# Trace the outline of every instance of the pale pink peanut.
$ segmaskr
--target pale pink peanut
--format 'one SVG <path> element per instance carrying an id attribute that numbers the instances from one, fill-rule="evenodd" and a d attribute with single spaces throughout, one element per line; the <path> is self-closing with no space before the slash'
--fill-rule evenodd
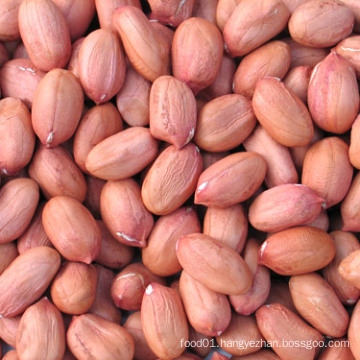
<path id="1" fill-rule="evenodd" d="M 262 156 L 265 160 L 267 165 L 265 177 L 265 183 L 269 188 L 283 184 L 292 183 L 298 183 L 298 175 L 293 161 L 288 148 L 275 141 L 263 127 L 258 126 L 252 134 L 244 141 L 243 145 L 248 152 L 255 152 Z"/>
<path id="2" fill-rule="evenodd" d="M 325 200 L 319 196 L 307 186 L 299 184 L 284 184 L 272 188 L 263 192 L 257 196 L 250 206 L 249 211 L 249 220 L 253 227 L 261 231 L 274 233 L 273 232 L 284 230 L 287 228 L 312 222 L 318 216 L 325 206 Z"/>
<path id="3" fill-rule="evenodd" d="M 354 122 L 359 110 L 359 90 L 354 69 L 348 61 L 334 51 L 333 51 L 313 69 L 310 80 L 308 90 L 308 106 L 314 123 L 322 129 L 326 131 L 338 134 L 342 134 L 349 130 Z"/>
<path id="4" fill-rule="evenodd" d="M 312 119 L 307 108 L 297 95 L 280 80 L 273 77 L 266 77 L 259 80 L 256 85 L 252 101 L 252 105 L 256 117 L 264 129 L 280 144 L 289 147 L 304 146 L 310 143 L 314 132 Z"/>
<path id="5" fill-rule="evenodd" d="M 178 150 L 175 145 L 169 146 L 159 155 L 151 166 L 144 179 L 141 190 L 142 201 L 148 210 L 157 215 L 166 215 L 174 211 L 184 204 L 193 193 L 202 170 L 202 160 L 199 149 L 192 143 L 190 143 Z"/>
<path id="6" fill-rule="evenodd" d="M 125 57 L 117 35 L 110 30 L 98 29 L 87 35 L 80 47 L 78 62 L 79 75 L 81 83 L 87 96 L 96 103 L 104 103 L 114 97 L 119 91 L 124 83 L 126 70 Z"/>
<path id="7" fill-rule="evenodd" d="M 282 41 L 275 40 L 267 43 L 254 50 L 243 58 L 236 70 L 233 81 L 233 87 L 234 93 L 246 96 L 250 98 L 252 97 L 258 80 L 266 76 L 276 77 L 282 79 L 283 79 L 290 67 L 291 57 L 290 49 L 289 45 Z"/>
<path id="8" fill-rule="evenodd" d="M 132 178 L 115 181 L 108 181 L 103 188 L 101 194 L 100 203 L 101 215 L 103 220 L 113 237 L 118 241 L 126 245 L 138 247 L 144 247 L 146 244 L 146 240 L 154 224 L 154 220 L 152 215 L 145 207 L 141 198 L 140 187 Z"/>
<path id="9" fill-rule="evenodd" d="M 182 22 L 176 30 L 172 45 L 172 70 L 175 77 L 184 82 L 191 88 L 195 95 L 200 91 L 213 83 L 220 69 L 223 52 L 223 40 L 219 29 L 212 23 L 204 19 L 193 17 Z"/>
<path id="10" fill-rule="evenodd" d="M 195 204 L 199 204 L 207 206 L 212 206 L 225 208 L 241 202 L 251 197 L 260 186 L 265 177 L 266 167 L 266 163 L 263 157 L 253 152 L 236 152 L 218 161 L 202 172 L 199 178 L 195 194 Z"/>
<path id="11" fill-rule="evenodd" d="M 188 320 L 192 327 L 197 331 L 208 336 L 217 336 L 222 334 L 229 325 L 231 317 L 231 310 L 229 302 L 226 295 L 215 292 L 193 278 L 190 274 L 183 270 L 181 273 L 179 284 L 179 288 L 181 297 Z"/>
<path id="12" fill-rule="evenodd" d="M 50 0 L 26 0 L 21 3 L 18 14 L 20 35 L 31 60 L 34 65 L 45 72 L 55 68 L 64 68 L 69 60 L 71 52 L 71 41 L 69 29 L 64 16 L 59 8 Z"/>
<path id="13" fill-rule="evenodd" d="M 245 55 L 270 39 L 282 31 L 286 26 L 290 13 L 282 1 L 276 0 L 261 0 L 255 2 L 251 0 L 243 0 L 239 2 L 226 22 L 223 31 L 224 41 L 229 52 L 233 57 Z"/>
<path id="14" fill-rule="evenodd" d="M 289 20 L 289 31 L 292 38 L 299 43 L 307 46 L 318 47 L 329 47 L 334 45 L 344 38 L 348 36 L 352 31 L 354 23 L 354 16 L 352 12 L 344 3 L 334 0 L 330 0 L 325 2 L 321 0 L 311 0 L 305 2 L 296 8 Z"/>
<path id="15" fill-rule="evenodd" d="M 307 322 L 313 326 L 323 334 L 332 337 L 340 337 L 346 334 L 349 321 L 349 315 L 340 301 L 332 287 L 317 273 L 309 273 L 307 274 L 292 276 L 289 282 L 289 286 L 294 305 L 299 313 Z"/>
<path id="16" fill-rule="evenodd" d="M 238 253 L 227 245 L 221 243 L 207 235 L 196 233 L 182 236 L 178 243 L 177 252 L 178 259 L 184 270 L 191 274 L 193 278 L 214 291 L 226 294 L 240 294 L 244 293 L 250 289 L 252 281 L 252 275 L 249 267 Z"/>
<path id="17" fill-rule="evenodd" d="M 125 52 L 128 57 L 131 64 L 136 71 L 146 79 L 150 81 L 154 81 L 158 77 L 162 75 L 169 75 L 170 71 L 170 49 L 168 44 L 161 36 L 151 25 L 145 14 L 138 8 L 134 6 L 123 6 L 116 9 L 113 15 L 113 26 L 120 36 Z"/>
<path id="18" fill-rule="evenodd" d="M 262 245 L 259 250 L 259 263 L 268 267 L 277 273 L 283 275 L 297 275 L 319 270 L 329 264 L 333 259 L 335 255 L 335 245 L 330 235 L 319 229 L 312 227 L 302 226 L 304 227 L 295 227 L 275 233 L 269 237 Z"/>
<path id="19" fill-rule="evenodd" d="M 187 341 L 189 334 L 188 326 L 186 317 L 180 297 L 176 291 L 171 288 L 155 283 L 152 283 L 146 288 L 141 308 L 141 322 L 145 338 L 152 351 L 159 357 L 165 359 L 175 358 L 181 355 L 185 350 L 185 346 L 182 346 L 182 341 Z"/>
<path id="20" fill-rule="evenodd" d="M 323 277 L 333 288 L 340 300 L 345 305 L 353 305 L 360 298 L 360 289 L 351 282 L 345 279 L 342 275 L 343 274 L 340 270 L 339 266 L 344 259 L 353 252 L 360 249 L 360 246 L 358 240 L 354 234 L 347 232 L 337 230 L 330 233 L 336 247 L 336 252 L 333 261 L 322 270 Z"/>
<path id="21" fill-rule="evenodd" d="M 309 187 L 316 193 L 326 201 L 326 209 L 342 201 L 345 197 L 350 188 L 353 174 L 353 169 L 349 160 L 348 153 L 349 147 L 344 141 L 337 137 L 328 137 L 314 143 L 307 151 L 304 159 L 301 183 Z"/>
<path id="22" fill-rule="evenodd" d="M 195 97 L 190 88 L 183 82 L 171 76 L 161 76 L 154 81 L 150 90 L 149 106 L 150 122 L 150 131 L 152 136 L 156 138 L 167 142 L 173 144 L 179 149 L 191 141 L 194 135 L 196 126 L 197 119 L 196 102 Z"/>

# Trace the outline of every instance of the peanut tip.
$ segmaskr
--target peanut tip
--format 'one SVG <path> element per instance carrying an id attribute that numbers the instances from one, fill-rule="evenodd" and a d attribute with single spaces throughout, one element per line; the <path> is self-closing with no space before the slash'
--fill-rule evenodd
<path id="1" fill-rule="evenodd" d="M 260 252 L 260 258 L 262 258 L 264 252 L 267 245 L 267 241 L 266 241 L 261 245 Z"/>
<path id="2" fill-rule="evenodd" d="M 53 140 L 53 131 L 51 131 L 48 136 L 46 142 L 47 145 L 51 144 Z"/>
<path id="3" fill-rule="evenodd" d="M 149 284 L 146 289 L 145 292 L 145 294 L 149 295 L 153 292 L 153 288 L 151 284 Z"/>
<path id="4" fill-rule="evenodd" d="M 200 193 L 202 191 L 208 186 L 209 182 L 205 182 L 203 183 L 198 186 L 197 193 Z"/>
<path id="5" fill-rule="evenodd" d="M 121 232 L 116 232 L 116 235 L 125 239 L 126 241 L 131 242 L 140 243 L 141 245 L 141 241 L 137 240 L 133 238 L 128 235 Z"/>

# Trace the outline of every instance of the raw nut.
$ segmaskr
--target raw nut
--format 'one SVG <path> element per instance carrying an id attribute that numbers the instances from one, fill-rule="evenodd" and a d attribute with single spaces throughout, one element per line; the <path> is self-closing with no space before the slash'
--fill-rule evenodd
<path id="1" fill-rule="evenodd" d="M 341 276 L 343 278 L 359 289 L 360 289 L 360 274 L 358 268 L 359 270 L 360 254 L 360 249 L 356 249 L 358 250 L 353 251 L 342 260 L 339 265 L 339 273 Z"/>
<path id="2" fill-rule="evenodd" d="M 174 275 L 181 270 L 181 266 L 178 261 L 176 254 L 176 243 L 182 235 L 201 231 L 201 225 L 196 211 L 191 207 L 182 207 L 167 215 L 161 216 L 156 222 L 147 240 L 147 246 L 142 249 L 142 260 L 144 265 L 154 274 L 160 276 L 167 276 Z"/>
<path id="3" fill-rule="evenodd" d="M 193 194 L 199 177 L 202 170 L 202 159 L 198 148 L 194 144 L 190 143 L 178 150 L 174 145 L 167 147 L 156 159 L 146 175 L 142 186 L 141 193 L 142 201 L 148 210 L 157 215 L 166 215 L 176 210 Z"/>
<path id="4" fill-rule="evenodd" d="M 17 248 L 15 242 L 8 242 L 10 243 L 0 244 L 0 276 L 4 271 L 19 254 L 17 250 Z M 1 332 L 0 335 L 1 337 Z"/>
<path id="5" fill-rule="evenodd" d="M 298 275 L 319 270 L 329 264 L 333 259 L 335 255 L 335 245 L 330 235 L 323 231 L 313 227 L 304 226 L 302 227 L 295 227 L 278 232 L 268 237 L 259 250 L 259 263 L 268 267 L 277 273 L 283 275 Z"/>
<path id="6" fill-rule="evenodd" d="M 245 245 L 248 233 L 248 224 L 246 212 L 243 206 L 238 204 L 226 208 L 208 207 L 205 214 L 203 224 L 203 233 L 229 246 L 239 253 L 241 253 Z"/>
<path id="7" fill-rule="evenodd" d="M 141 320 L 141 311 L 137 311 L 130 314 L 129 315 L 124 323 L 124 327 L 132 336 L 134 341 L 135 347 L 134 360 L 154 360 L 159 359 L 151 350 L 145 338 L 142 327 Z"/>
<path id="8" fill-rule="evenodd" d="M 162 140 L 175 145 L 179 149 L 191 141 L 192 137 L 194 136 L 197 118 L 197 113 L 195 96 L 186 84 L 172 76 L 161 76 L 156 79 L 151 86 L 149 103 L 150 119 L 150 129 L 151 135 L 158 139 Z"/>
<path id="9" fill-rule="evenodd" d="M 72 50 L 70 58 L 67 66 L 66 69 L 73 73 L 78 79 L 80 78 L 79 59 L 79 52 L 82 44 L 86 37 L 82 37 L 76 41 L 72 44 Z"/>
<path id="10" fill-rule="evenodd" d="M 350 135 L 349 155 L 349 159 L 353 167 L 357 168 L 355 169 L 360 169 L 360 140 L 359 142 L 360 134 L 360 115 L 358 115 L 352 125 Z"/>
<path id="11" fill-rule="evenodd" d="M 116 9 L 113 14 L 113 26 L 120 36 L 126 54 L 131 64 L 136 71 L 146 79 L 152 82 L 159 76 L 170 74 L 170 48 L 168 44 L 152 26 L 145 14 L 138 8 L 134 6 L 123 6 Z"/>
<path id="12" fill-rule="evenodd" d="M 360 29 L 360 5 L 358 1 L 356 0 L 343 0 L 342 2 L 352 11 L 355 17 L 355 22 L 353 32 L 358 33 L 359 33 Z"/>
<path id="13" fill-rule="evenodd" d="M 55 147 L 64 142 L 72 137 L 79 123 L 82 113 L 84 100 L 83 91 L 78 80 L 70 71 L 61 69 L 53 69 L 46 74 L 39 83 L 35 91 L 32 106 L 32 111 L 31 118 L 34 131 L 40 140 L 42 144 L 48 147 Z"/>
<path id="14" fill-rule="evenodd" d="M 154 220 L 152 215 L 145 207 L 141 199 L 140 188 L 133 178 L 123 179 L 125 180 L 113 181 L 108 181 L 102 189 L 100 203 L 102 218 L 113 237 L 123 244 L 136 247 L 144 247 L 148 236 L 154 225 Z"/>
<path id="15" fill-rule="evenodd" d="M 93 107 L 82 117 L 73 139 L 73 150 L 75 162 L 83 172 L 87 173 L 86 165 L 86 159 L 90 151 L 99 143 L 103 140 L 119 132 L 123 129 L 123 123 L 118 111 L 112 103 L 108 102 L 108 103 L 101 104 Z"/>
<path id="16" fill-rule="evenodd" d="M 359 91 L 355 71 L 348 61 L 334 51 L 333 51 L 313 69 L 310 80 L 308 90 L 308 107 L 314 122 L 317 126 L 326 131 L 338 134 L 342 134 L 349 130 L 354 122 L 359 110 Z"/>
<path id="17" fill-rule="evenodd" d="M 190 274 L 185 271 L 182 271 L 180 276 L 179 287 L 181 297 L 187 318 L 192 327 L 197 331 L 208 336 L 217 336 L 222 334 L 229 325 L 231 317 L 231 310 L 229 302 L 226 295 L 215 292 L 193 278 Z"/>
<path id="18" fill-rule="evenodd" d="M 349 232 L 339 231 L 340 230 L 329 233 L 332 237 L 336 247 L 336 253 L 332 262 L 322 270 L 323 277 L 332 287 L 341 301 L 345 305 L 352 305 L 356 303 L 360 296 L 360 289 L 350 282 L 345 280 L 346 276 L 341 275 L 339 266 L 344 259 L 353 252 L 360 249 L 360 245 L 355 235 Z"/>
<path id="19" fill-rule="evenodd" d="M 186 1 L 178 0 L 167 1 L 165 0 L 149 0 L 149 4 L 151 9 L 151 19 L 156 20 L 162 23 L 162 24 L 169 25 L 173 27 L 177 27 L 185 20 L 191 17 L 194 4 L 195 0 Z"/>
<path id="20" fill-rule="evenodd" d="M 222 32 L 223 32 L 226 22 L 229 18 L 236 7 L 240 2 L 242 0 L 218 0 L 218 4 L 216 10 L 216 24 Z"/>
<path id="21" fill-rule="evenodd" d="M 182 22 L 176 29 L 172 45 L 172 70 L 175 77 L 184 82 L 191 88 L 195 95 L 201 90 L 207 87 L 213 83 L 220 69 L 223 52 L 223 42 L 221 34 L 218 28 L 212 23 L 207 20 L 200 18 L 192 17 Z"/>
<path id="22" fill-rule="evenodd" d="M 101 242 L 101 232 L 95 220 L 89 211 L 77 200 L 73 198 L 65 196 L 57 196 L 50 199 L 46 204 L 43 210 L 42 219 L 44 228 L 46 233 L 55 247 L 67 260 L 83 262 L 89 264 L 96 258 L 100 250 Z"/>
<path id="23" fill-rule="evenodd" d="M 145 290 L 149 284 L 154 282 L 165 285 L 165 281 L 164 279 L 153 274 L 141 263 L 132 263 L 127 266 L 117 274 L 112 283 L 110 296 L 113 302 L 120 309 L 131 311 L 137 311 L 141 309 L 142 300 Z"/>
<path id="24" fill-rule="evenodd" d="M 5 270 L 0 276 L 0 313 L 3 318 L 12 317 L 20 314 L 43 294 L 53 279 L 59 268 L 61 260 L 58 252 L 51 248 L 42 246 L 27 250 L 16 258 Z"/>
<path id="25" fill-rule="evenodd" d="M 124 83 L 126 70 L 125 57 L 117 36 L 113 31 L 102 29 L 98 29 L 88 34 L 82 43 L 79 52 L 79 75 L 81 83 L 87 96 L 97 104 L 107 102 L 117 94 Z"/>
<path id="26" fill-rule="evenodd" d="M 281 359 L 297 360 L 314 359 L 320 350 L 319 346 L 319 342 L 324 340 L 322 334 L 303 321 L 301 318 L 281 304 L 263 305 L 255 314 L 258 326 L 260 331 L 266 340 L 271 342 L 273 349 Z M 310 346 L 302 347 L 286 346 L 285 344 L 301 343 L 302 341 Z"/>
<path id="27" fill-rule="evenodd" d="M 216 336 L 216 340 L 221 349 L 234 356 L 240 356 L 255 353 L 261 349 L 261 344 L 265 342 L 256 322 L 255 315 L 245 316 L 233 313 L 231 317 L 230 323 L 225 332 Z M 242 346 L 238 346 L 240 339 Z"/>
<path id="28" fill-rule="evenodd" d="M 106 183 L 106 181 L 89 175 L 89 176 L 84 177 L 86 178 L 87 190 L 86 197 L 84 203 L 84 204 L 93 215 L 96 219 L 97 219 L 101 218 L 100 211 L 100 200 L 101 192 L 103 187 Z"/>
<path id="29" fill-rule="evenodd" d="M 291 14 L 301 5 L 307 1 L 310 1 L 308 0 L 282 0 L 291 13 Z"/>
<path id="30" fill-rule="evenodd" d="M 89 313 L 95 314 L 107 320 L 120 324 L 122 319 L 121 310 L 116 307 L 112 301 L 111 297 L 109 296 L 111 288 L 115 275 L 112 270 L 98 264 L 94 264 L 97 274 L 97 282 L 95 298 L 91 307 Z"/>
<path id="31" fill-rule="evenodd" d="M 94 265 L 77 262 L 66 261 L 62 265 L 52 282 L 50 290 L 52 299 L 57 308 L 64 313 L 75 315 L 83 314 L 89 311 L 94 302 L 96 294 L 97 278 L 97 272 Z"/>
<path id="32" fill-rule="evenodd" d="M 11 180 L 0 188 L 0 244 L 9 243 L 22 235 L 29 225 L 38 205 L 40 195 L 38 185 L 34 180 L 26 178 L 16 178 Z"/>
<path id="33" fill-rule="evenodd" d="M 142 170 L 156 158 L 158 151 L 158 141 L 151 134 L 149 128 L 139 127 L 131 127 L 126 129 L 108 137 L 100 142 L 88 153 L 85 164 L 87 171 L 92 175 L 107 180 L 120 180 L 129 178 Z"/>
<path id="34" fill-rule="evenodd" d="M 359 211 L 357 204 L 358 204 L 358 199 L 360 195 L 359 190 L 360 192 L 360 173 L 358 172 L 355 176 L 353 180 L 350 188 L 346 196 L 341 205 L 341 218 L 343 223 L 342 230 L 347 231 L 354 231 L 356 232 L 360 230 Z"/>
<path id="35" fill-rule="evenodd" d="M 102 220 L 96 220 L 97 223 L 101 231 L 102 237 L 100 252 L 99 253 L 95 260 L 97 263 L 109 268 L 114 269 L 119 269 L 124 267 L 132 261 L 134 257 L 134 248 L 119 242 L 116 238 L 113 237 Z"/>
<path id="36" fill-rule="evenodd" d="M 329 47 L 334 45 L 344 38 L 351 34 L 354 24 L 354 16 L 351 10 L 342 2 L 335 0 L 328 0 L 325 2 L 322 0 L 310 0 L 299 6 L 293 13 L 289 20 L 289 31 L 292 38 L 299 43 L 307 46 L 318 47 Z"/>
<path id="37" fill-rule="evenodd" d="M 227 50 L 234 57 L 246 55 L 251 51 L 268 41 L 284 29 L 291 14 L 281 0 L 260 0 L 255 2 L 251 0 L 241 0 L 238 4 L 226 22 L 223 31 L 223 35 Z"/>
<path id="38" fill-rule="evenodd" d="M 35 146 L 35 135 L 31 125 L 31 119 L 29 110 L 21 100 L 13 97 L 8 97 L 0 100 L 0 173 L 7 175 L 15 175 L 30 162 Z"/>
<path id="39" fill-rule="evenodd" d="M 344 141 L 337 137 L 327 137 L 317 142 L 310 147 L 306 153 L 304 160 L 301 183 L 310 188 L 326 201 L 326 209 L 339 203 L 344 199 L 350 188 L 353 174 L 353 168 L 349 160 L 348 153 L 349 147 Z"/>
<path id="40" fill-rule="evenodd" d="M 48 148 L 40 143 L 37 149 L 36 149 L 28 169 L 30 177 L 38 183 L 42 192 L 47 199 L 56 196 L 70 196 L 82 202 L 86 198 L 87 187 L 84 175 L 76 165 L 72 157 L 64 146 L 60 145 L 54 148 Z"/>
<path id="41" fill-rule="evenodd" d="M 256 121 L 250 100 L 241 95 L 233 94 L 227 94 L 216 98 L 210 101 L 203 106 L 198 115 L 197 127 L 195 133 L 194 142 L 202 149 L 212 152 L 220 152 L 230 150 L 240 145 L 250 134 L 254 129 L 256 125 Z"/>
<path id="42" fill-rule="evenodd" d="M 3 64 L 0 70 L 0 84 L 2 97 L 16 97 L 23 101 L 28 108 L 32 108 L 33 97 L 37 86 L 46 73 L 36 68 L 29 59 L 14 59 L 8 61 Z"/>
<path id="43" fill-rule="evenodd" d="M 202 172 L 198 180 L 195 196 L 194 204 L 199 204 L 211 207 L 218 207 L 225 208 L 236 204 L 246 200 L 251 197 L 260 186 L 265 177 L 266 169 L 266 163 L 263 157 L 253 152 L 236 152 L 218 161 Z"/>
<path id="44" fill-rule="evenodd" d="M 18 22 L 18 14 L 19 8 L 23 0 L 2 0 L 0 6 L 0 15 L 1 13 L 0 22 L 0 41 L 13 41 L 19 39 L 20 37 Z"/>
<path id="45" fill-rule="evenodd" d="M 360 76 L 360 67 L 359 63 L 360 59 L 359 53 L 360 49 L 360 35 L 353 35 L 355 36 L 350 36 L 346 38 L 337 44 L 337 45 L 334 49 L 335 52 L 340 55 L 344 58 L 351 64 L 355 71 L 357 78 L 359 78 Z"/>
<path id="46" fill-rule="evenodd" d="M 272 77 L 266 77 L 259 80 L 256 85 L 252 101 L 252 105 L 256 117 L 264 129 L 280 144 L 289 147 L 305 146 L 311 141 L 314 131 L 312 120 L 307 108 L 300 98 L 279 79 Z"/>
<path id="47" fill-rule="evenodd" d="M 62 360 L 65 352 L 65 328 L 62 315 L 58 309 L 45 297 L 36 303 L 28 307 L 21 318 L 16 338 L 16 350 L 19 359 L 47 359 Z M 44 334 L 46 334 L 46 346 L 44 346 Z"/>
<path id="48" fill-rule="evenodd" d="M 70 35 L 72 42 L 84 35 L 90 24 L 95 14 L 95 7 L 94 0 L 85 0 L 77 1 L 74 3 L 67 0 L 52 0 L 59 8 L 62 12 L 68 25 Z"/>
<path id="49" fill-rule="evenodd" d="M 60 9 L 50 0 L 24 0 L 21 4 L 19 10 L 19 28 L 21 37 L 26 49 L 33 64 L 38 68 L 46 72 L 55 68 L 64 68 L 69 60 L 71 52 L 71 42 L 69 29 L 65 19 Z"/>
<path id="50" fill-rule="evenodd" d="M 330 343 L 335 345 L 333 346 L 327 346 L 321 354 L 319 358 L 317 359 L 322 360 L 355 360 L 355 358 L 351 351 L 349 346 L 348 339 L 344 338 L 339 338 L 341 339 L 334 339 L 332 343 Z"/>
<path id="51" fill-rule="evenodd" d="M 198 0 L 197 2 L 196 0 L 193 9 L 192 16 L 206 19 L 210 21 L 216 25 L 216 9 L 218 2 L 218 0 Z"/>
<path id="52" fill-rule="evenodd" d="M 264 304 L 269 295 L 271 286 L 270 273 L 269 269 L 266 267 L 258 264 L 258 250 L 260 246 L 258 241 L 253 238 L 249 238 L 246 244 L 243 252 L 243 256 L 251 271 L 253 276 L 253 280 L 251 288 L 246 293 L 238 295 L 230 295 L 229 299 L 232 306 L 237 313 L 243 315 L 248 315 L 254 313 L 258 308 Z"/>
<path id="53" fill-rule="evenodd" d="M 348 338 L 350 345 L 350 349 L 355 359 L 360 357 L 360 344 L 358 335 L 360 330 L 360 302 L 358 301 L 353 310 L 352 313 L 349 325 L 348 332 Z"/>
<path id="54" fill-rule="evenodd" d="M 29 249 L 33 247 L 40 246 L 46 246 L 53 247 L 52 243 L 46 234 L 42 222 L 42 212 L 46 202 L 40 202 L 32 219 L 30 224 L 24 233 L 18 238 L 16 243 L 17 249 L 20 254 Z"/>
<path id="55" fill-rule="evenodd" d="M 290 148 L 290 153 L 297 170 L 300 174 L 302 172 L 303 164 L 306 153 L 309 148 L 316 142 L 324 138 L 324 134 L 322 130 L 321 130 L 315 126 L 314 129 L 314 135 L 311 141 L 308 145 L 301 147 Z"/>
<path id="56" fill-rule="evenodd" d="M 297 310 L 304 320 L 313 326 L 323 334 L 330 337 L 340 337 L 346 334 L 349 321 L 349 315 L 340 301 L 332 287 L 317 273 L 308 273 L 308 274 L 292 276 L 289 282 L 289 286 L 293 302 Z"/>
<path id="57" fill-rule="evenodd" d="M 301 44 L 295 41 L 291 37 L 283 39 L 290 47 L 291 55 L 291 68 L 299 66 L 308 66 L 313 67 L 317 65 L 321 61 L 329 54 L 329 50 L 324 48 L 319 48 L 309 47 Z"/>
<path id="58" fill-rule="evenodd" d="M 233 81 L 233 92 L 250 98 L 253 96 L 257 81 L 264 77 L 268 76 L 283 79 L 289 69 L 291 61 L 291 54 L 289 45 L 282 41 L 275 40 L 259 47 L 243 58 L 236 70 Z"/>
<path id="59" fill-rule="evenodd" d="M 329 224 L 330 222 L 329 217 L 326 210 L 324 210 L 320 212 L 320 214 L 311 222 L 306 224 L 306 226 L 310 226 L 318 228 L 323 231 L 328 232 L 329 228 Z"/>
<path id="60" fill-rule="evenodd" d="M 280 303 L 290 310 L 295 313 L 297 313 L 297 311 L 294 305 L 292 300 L 291 295 L 287 281 L 284 281 L 284 278 L 274 278 L 272 279 L 271 280 L 271 284 L 270 293 L 268 299 L 266 300 L 265 305 L 268 304 Z"/>
<path id="61" fill-rule="evenodd" d="M 306 224 L 315 220 L 325 206 L 325 201 L 307 186 L 299 184 L 284 184 L 272 188 L 263 192 L 255 198 L 249 208 L 249 221 L 253 227 L 261 231 L 273 233 L 279 231 L 295 226 Z"/>
<path id="62" fill-rule="evenodd" d="M 232 88 L 233 78 L 235 71 L 235 63 L 234 59 L 229 56 L 228 54 L 224 53 L 222 59 L 220 68 L 215 79 L 212 84 L 200 92 L 198 95 L 199 98 L 209 101 L 217 97 L 233 93 Z"/>
<path id="63" fill-rule="evenodd" d="M 180 297 L 175 290 L 156 283 L 152 283 L 146 288 L 141 307 L 141 318 L 142 326 L 145 338 L 150 348 L 156 355 L 162 359 L 173 359 L 182 354 L 185 350 L 185 343 L 188 339 L 189 333 L 187 321 L 186 317 Z"/>
<path id="64" fill-rule="evenodd" d="M 312 71 L 312 67 L 303 65 L 303 66 L 294 67 L 289 71 L 284 79 L 284 84 L 296 94 L 300 99 L 303 103 L 307 104 L 307 97 L 308 87 L 310 80 Z M 316 130 L 314 128 L 314 136 Z"/>
<path id="65" fill-rule="evenodd" d="M 233 295 L 244 293 L 250 289 L 252 282 L 252 275 L 248 266 L 240 255 L 230 247 L 219 242 L 209 236 L 199 233 L 193 233 L 181 237 L 178 243 L 177 250 L 178 259 L 183 269 L 189 273 L 196 280 L 216 292 Z"/>
<path id="66" fill-rule="evenodd" d="M 248 152 L 255 152 L 262 156 L 266 162 L 267 167 L 266 169 L 265 182 L 268 188 L 269 188 L 283 184 L 292 183 L 298 183 L 298 175 L 293 161 L 288 148 L 275 141 L 264 128 L 259 125 L 251 135 L 244 141 L 243 145 Z"/>
<path id="67" fill-rule="evenodd" d="M 126 329 L 118 324 L 107 320 L 93 314 L 84 314 L 82 315 L 73 317 L 66 334 L 68 347 L 77 359 L 116 359 L 129 360 L 133 359 L 134 351 L 134 342 L 132 337 Z"/>
<path id="68" fill-rule="evenodd" d="M 124 84 L 116 96 L 116 106 L 124 121 L 131 126 L 145 126 L 149 124 L 149 100 L 151 83 L 142 76 L 136 72 L 132 66 L 128 63 Z"/>
<path id="69" fill-rule="evenodd" d="M 17 315 L 19 316 L 14 316 L 6 318 L 0 318 L 0 335 L 2 340 L 9 345 L 15 348 L 16 344 L 16 337 L 19 324 L 21 319 L 21 315 Z"/>
<path id="70" fill-rule="evenodd" d="M 109 29 L 113 29 L 112 18 L 113 13 L 115 9 L 121 6 L 131 5 L 136 7 L 141 8 L 140 0 L 95 0 L 96 12 L 99 19 L 100 28 Z"/>

